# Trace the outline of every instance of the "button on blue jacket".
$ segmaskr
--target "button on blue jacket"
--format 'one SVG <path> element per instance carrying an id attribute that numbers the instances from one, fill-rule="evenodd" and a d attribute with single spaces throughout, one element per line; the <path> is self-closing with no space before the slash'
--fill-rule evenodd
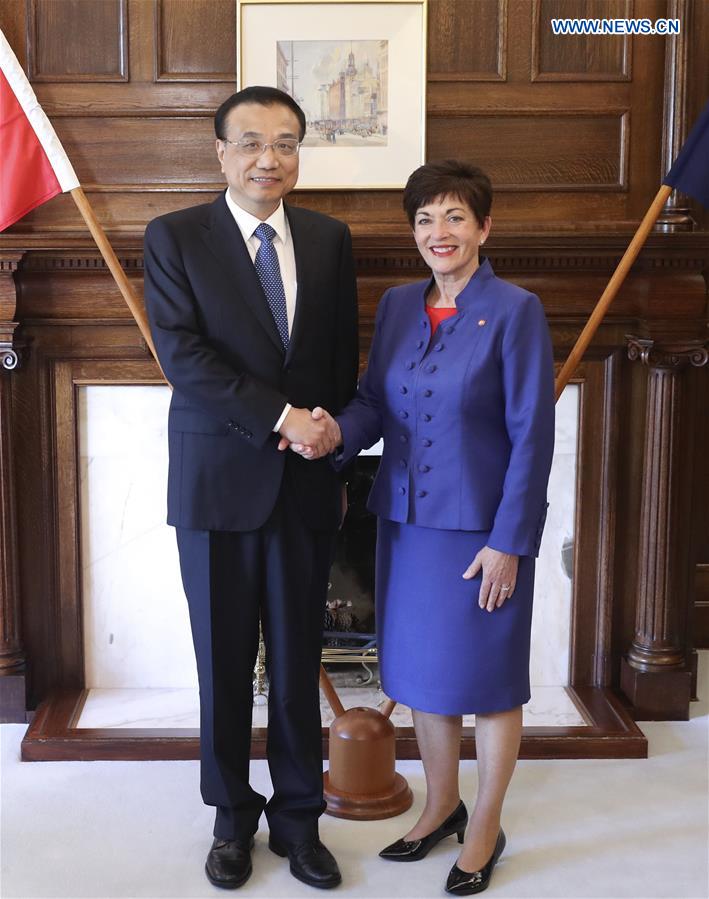
<path id="1" fill-rule="evenodd" d="M 356 396 L 337 418 L 343 437 L 343 449 L 336 462 L 343 466 L 361 450 L 384 438 L 383 456 L 367 505 L 374 514 L 390 520 L 441 529 L 490 531 L 487 546 L 516 555 L 537 555 L 546 516 L 546 494 L 554 443 L 554 381 L 552 347 L 543 308 L 537 296 L 496 277 L 488 260 L 484 260 L 456 299 L 457 313 L 443 322 L 431 339 L 429 320 L 425 310 L 425 296 L 432 281 L 422 281 L 388 289 L 379 304 L 367 370 L 361 378 Z"/>

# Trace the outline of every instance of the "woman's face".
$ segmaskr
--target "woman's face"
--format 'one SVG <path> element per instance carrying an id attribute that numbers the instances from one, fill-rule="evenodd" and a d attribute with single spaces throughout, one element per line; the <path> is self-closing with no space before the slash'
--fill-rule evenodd
<path id="1" fill-rule="evenodd" d="M 424 260 L 436 276 L 464 276 L 468 270 L 477 269 L 479 246 L 486 238 L 490 230 L 491 220 L 489 216 L 485 219 L 482 229 L 470 207 L 458 198 L 453 196 L 436 197 L 436 199 L 417 210 L 414 222 L 414 237 L 418 248 Z"/>

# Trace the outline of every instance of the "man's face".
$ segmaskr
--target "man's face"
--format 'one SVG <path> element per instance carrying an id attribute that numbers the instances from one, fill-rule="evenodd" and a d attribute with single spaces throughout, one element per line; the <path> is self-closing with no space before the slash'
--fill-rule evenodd
<path id="1" fill-rule="evenodd" d="M 278 156 L 270 146 L 259 157 L 245 156 L 233 144 L 217 139 L 216 144 L 217 154 L 233 200 L 244 209 L 264 221 L 277 207 L 280 201 L 296 184 L 299 170 L 299 158 L 297 154 L 290 157 Z M 299 125 L 297 117 L 288 107 L 278 104 L 267 106 L 251 103 L 241 104 L 230 111 L 225 123 L 225 137 L 230 141 L 238 141 L 244 138 L 250 138 L 269 144 L 283 138 L 299 140 Z"/>

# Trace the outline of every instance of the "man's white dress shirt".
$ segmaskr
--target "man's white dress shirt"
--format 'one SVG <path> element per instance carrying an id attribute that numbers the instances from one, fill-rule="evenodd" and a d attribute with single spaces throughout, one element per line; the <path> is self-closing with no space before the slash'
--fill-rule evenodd
<path id="1" fill-rule="evenodd" d="M 276 234 L 273 240 L 273 245 L 276 250 L 286 301 L 289 337 L 292 333 L 297 293 L 297 277 L 294 250 L 288 222 L 282 200 L 278 207 L 264 222 L 275 230 Z M 254 262 L 261 240 L 253 234 L 262 221 L 236 204 L 227 189 L 225 193 L 226 202 L 243 236 L 252 262 Z M 273 429 L 274 432 L 278 432 L 292 405 L 287 403 Z"/>

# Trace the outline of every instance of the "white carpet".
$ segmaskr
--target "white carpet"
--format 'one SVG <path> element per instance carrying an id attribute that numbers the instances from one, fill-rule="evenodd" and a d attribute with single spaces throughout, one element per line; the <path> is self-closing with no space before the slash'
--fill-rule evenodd
<path id="1" fill-rule="evenodd" d="M 635 897 L 707 899 L 708 891 L 709 653 L 702 653 L 701 702 L 693 704 L 690 722 L 642 724 L 650 744 L 649 760 L 526 761 L 519 764 L 507 801 L 503 820 L 509 842 L 487 894 L 491 897 Z M 202 867 L 211 841 L 212 812 L 200 804 L 197 762 L 73 762 L 19 763 L 19 748 L 24 725 L 1 726 L 0 896 L 7 899 L 103 897 L 217 897 L 230 895 L 209 885 Z M 320 834 L 339 860 L 345 883 L 331 895 L 343 897 L 442 897 L 446 874 L 457 856 L 455 839 L 445 840 L 422 862 L 404 865 L 379 860 L 377 850 L 405 832 L 423 806 L 424 782 L 420 762 L 398 762 L 398 770 L 407 777 L 416 797 L 414 807 L 402 817 L 379 822 L 355 823 L 323 816 Z M 254 875 L 236 895 L 247 897 L 311 897 L 323 895 L 293 880 L 285 862 L 267 851 L 267 835 L 262 825 L 254 853 Z M 463 762 L 461 784 L 463 799 L 472 804 L 476 783 L 475 762 Z M 269 793 L 266 762 L 253 762 L 253 781 L 258 790 Z"/>

